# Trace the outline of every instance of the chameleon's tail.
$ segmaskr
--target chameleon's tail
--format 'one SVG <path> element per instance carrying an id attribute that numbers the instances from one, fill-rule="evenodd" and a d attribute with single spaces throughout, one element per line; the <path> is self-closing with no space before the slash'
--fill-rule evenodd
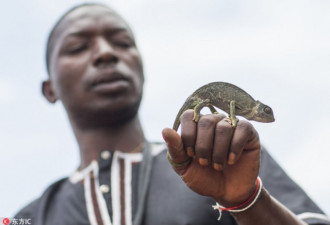
<path id="1" fill-rule="evenodd" d="M 189 100 L 191 101 L 186 101 L 179 111 L 177 115 L 173 125 L 173 129 L 177 131 L 180 125 L 180 118 L 183 113 L 187 110 L 190 109 L 194 109 L 194 105 L 191 103 L 194 101 Z"/>
<path id="2" fill-rule="evenodd" d="M 178 114 L 173 125 L 173 129 L 177 131 L 179 126 L 180 126 L 180 117 Z"/>

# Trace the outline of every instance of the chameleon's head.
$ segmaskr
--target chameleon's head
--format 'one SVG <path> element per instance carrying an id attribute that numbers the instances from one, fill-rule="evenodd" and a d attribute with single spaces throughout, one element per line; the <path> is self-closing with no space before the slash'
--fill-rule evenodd
<path id="1" fill-rule="evenodd" d="M 254 109 L 254 114 L 252 120 L 256 120 L 255 121 L 267 123 L 268 122 L 274 122 L 275 120 L 272 109 L 268 106 L 264 104 L 259 101 L 257 101 L 257 104 Z"/>

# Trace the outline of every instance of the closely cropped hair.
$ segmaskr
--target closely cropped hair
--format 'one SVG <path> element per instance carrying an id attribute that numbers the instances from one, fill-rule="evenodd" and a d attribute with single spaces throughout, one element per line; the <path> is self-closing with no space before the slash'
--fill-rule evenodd
<path id="1" fill-rule="evenodd" d="M 70 9 L 59 18 L 51 30 L 46 43 L 46 66 L 48 74 L 49 76 L 50 74 L 50 56 L 52 52 L 53 48 L 53 36 L 56 30 L 59 25 L 63 20 L 66 16 L 76 9 L 88 6 L 100 6 L 112 10 L 109 6 L 99 3 L 82 3 L 84 4 L 77 5 Z"/>

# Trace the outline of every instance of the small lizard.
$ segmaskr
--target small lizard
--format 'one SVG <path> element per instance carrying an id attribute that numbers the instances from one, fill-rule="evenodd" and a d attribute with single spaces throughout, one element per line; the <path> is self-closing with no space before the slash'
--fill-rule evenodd
<path id="1" fill-rule="evenodd" d="M 271 122 L 275 121 L 272 109 L 268 106 L 264 104 L 259 101 L 254 100 L 249 94 L 240 88 L 232 84 L 223 82 L 212 82 L 201 87 L 189 96 L 179 111 L 176 117 L 173 127 L 174 130 L 177 130 L 180 124 L 180 117 L 183 113 L 185 111 L 189 109 L 194 109 L 194 114 L 193 121 L 198 122 L 200 116 L 200 112 L 203 107 L 208 107 L 214 114 L 218 113 L 215 107 L 219 108 L 229 114 L 229 117 L 231 122 L 231 126 L 235 128 L 238 122 L 236 115 L 242 116 L 247 119 L 256 121 L 261 122 Z"/>

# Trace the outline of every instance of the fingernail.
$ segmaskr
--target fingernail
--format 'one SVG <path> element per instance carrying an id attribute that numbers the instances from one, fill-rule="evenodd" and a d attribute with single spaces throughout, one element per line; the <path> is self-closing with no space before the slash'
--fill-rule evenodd
<path id="1" fill-rule="evenodd" d="M 229 165 L 233 165 L 235 162 L 236 154 L 232 152 L 230 152 L 229 155 L 228 159 L 228 163 Z"/>
<path id="2" fill-rule="evenodd" d="M 203 166 L 208 166 L 209 162 L 208 164 L 208 159 L 203 158 L 199 158 L 199 164 Z"/>
<path id="3" fill-rule="evenodd" d="M 192 147 L 187 147 L 187 155 L 191 157 L 194 157 L 195 154 Z"/>
<path id="4" fill-rule="evenodd" d="M 223 165 L 217 163 L 213 163 L 213 168 L 218 171 L 224 170 L 223 169 Z"/>

